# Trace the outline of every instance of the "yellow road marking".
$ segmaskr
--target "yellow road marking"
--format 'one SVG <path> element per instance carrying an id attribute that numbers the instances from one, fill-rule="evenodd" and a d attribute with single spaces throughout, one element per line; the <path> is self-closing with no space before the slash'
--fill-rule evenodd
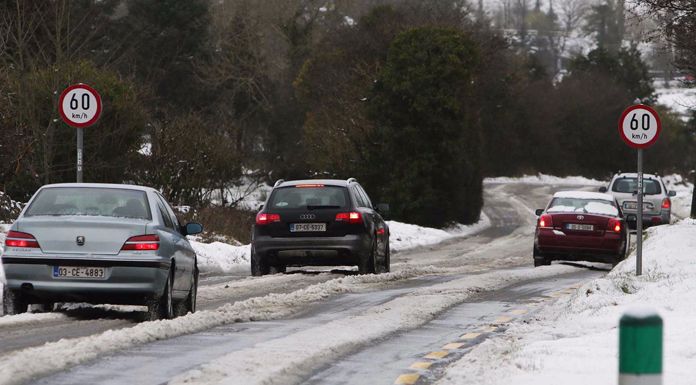
<path id="1" fill-rule="evenodd" d="M 465 340 L 469 340 L 474 339 L 480 336 L 483 333 L 471 332 L 460 336 L 460 339 Z M 489 332 L 496 329 L 491 327 L 492 330 L 489 330 L 485 332 Z"/>
<path id="2" fill-rule="evenodd" d="M 515 309 L 510 312 L 510 314 L 517 315 L 522 315 L 527 313 L 529 311 L 526 309 Z"/>
<path id="3" fill-rule="evenodd" d="M 484 333 L 491 333 L 497 331 L 498 328 L 495 326 L 485 326 L 479 329 L 479 330 Z M 471 334 L 473 333 L 469 333 L 467 334 Z"/>
<path id="4" fill-rule="evenodd" d="M 512 317 L 506 316 L 499 316 L 494 322 L 494 324 L 499 324 L 506 323 L 512 320 Z"/>
<path id="5" fill-rule="evenodd" d="M 442 347 L 442 349 L 449 350 L 453 350 L 458 349 L 465 345 L 464 343 L 449 343 Z"/>
<path id="6" fill-rule="evenodd" d="M 413 369 L 429 369 L 432 364 L 432 362 L 419 361 L 410 365 L 410 368 Z"/>
<path id="7" fill-rule="evenodd" d="M 431 359 L 441 359 L 449 354 L 448 353 L 447 351 L 436 351 L 430 353 L 425 356 L 424 357 L 424 358 Z"/>
<path id="8" fill-rule="evenodd" d="M 394 384 L 397 385 L 411 385 L 415 384 L 418 380 L 420 376 L 419 374 L 415 373 L 408 373 L 410 374 L 405 374 L 401 375 L 395 380 Z"/>

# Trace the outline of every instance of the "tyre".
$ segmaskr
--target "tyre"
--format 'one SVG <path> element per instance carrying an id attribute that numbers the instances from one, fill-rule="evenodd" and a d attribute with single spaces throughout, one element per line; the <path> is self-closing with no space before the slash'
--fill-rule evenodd
<path id="1" fill-rule="evenodd" d="M 183 316 L 189 313 L 195 313 L 196 309 L 196 303 L 197 291 L 199 276 L 199 272 L 197 268 L 195 268 L 192 278 L 192 284 L 188 294 L 185 300 L 181 301 L 177 306 L 176 312 L 176 316 Z"/>
<path id="2" fill-rule="evenodd" d="M 148 304 L 148 317 L 150 321 L 159 320 L 170 319 L 174 317 L 174 306 L 173 302 L 172 291 L 174 280 L 173 272 L 169 271 L 169 277 L 165 285 L 164 291 L 161 297 L 151 300 Z"/>
<path id="3" fill-rule="evenodd" d="M 391 272 L 390 271 L 390 248 L 388 243 L 387 242 L 386 249 L 386 254 L 384 267 L 384 271 L 387 273 Z"/>
<path id="4" fill-rule="evenodd" d="M 540 253 L 536 246 L 534 246 L 533 253 L 534 263 L 534 267 L 545 266 L 547 266 L 551 264 L 551 260 L 547 257 Z"/>
<path id="5" fill-rule="evenodd" d="M 253 247 L 252 247 L 250 259 L 251 267 L 251 276 L 261 276 L 266 275 L 270 273 L 270 267 L 264 257 L 264 256 L 256 253 Z"/>
<path id="6" fill-rule="evenodd" d="M 379 274 L 388 273 L 389 271 L 389 250 L 388 245 L 385 249 L 385 251 L 384 256 L 376 261 L 376 273 Z M 376 247 L 374 253 L 376 256 Z"/>
<path id="7" fill-rule="evenodd" d="M 28 311 L 28 304 L 19 292 L 11 290 L 4 286 L 3 291 L 3 315 L 15 315 L 25 313 Z"/>
<path id="8" fill-rule="evenodd" d="M 374 241 L 371 250 L 367 254 L 362 256 L 359 262 L 358 269 L 359 274 L 363 275 L 364 274 L 374 274 L 377 272 L 376 249 L 376 244 Z"/>

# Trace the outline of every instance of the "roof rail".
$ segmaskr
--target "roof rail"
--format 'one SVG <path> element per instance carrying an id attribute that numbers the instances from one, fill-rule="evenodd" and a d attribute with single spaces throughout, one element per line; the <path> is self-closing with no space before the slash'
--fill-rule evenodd
<path id="1" fill-rule="evenodd" d="M 355 182 L 357 183 L 357 179 L 352 177 L 350 178 L 348 178 L 346 182 L 349 184 Z"/>
<path id="2" fill-rule="evenodd" d="M 275 188 L 276 187 L 285 181 L 284 179 L 280 179 L 276 181 L 273 187 Z"/>

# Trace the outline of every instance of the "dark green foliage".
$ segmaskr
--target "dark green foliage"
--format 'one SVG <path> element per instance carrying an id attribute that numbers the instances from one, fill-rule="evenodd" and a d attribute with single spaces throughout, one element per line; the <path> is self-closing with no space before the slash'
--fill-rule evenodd
<path id="1" fill-rule="evenodd" d="M 460 31 L 434 28 L 418 28 L 399 35 L 391 45 L 386 63 L 374 88 L 370 111 L 378 127 L 376 134 L 380 151 L 370 154 L 375 175 L 383 178 L 380 188 L 381 197 L 392 199 L 394 217 L 404 221 L 439 227 L 452 222 L 470 223 L 478 218 L 482 202 L 479 144 L 479 135 L 471 119 L 469 103 L 473 94 L 472 81 L 479 59 L 475 43 Z"/>

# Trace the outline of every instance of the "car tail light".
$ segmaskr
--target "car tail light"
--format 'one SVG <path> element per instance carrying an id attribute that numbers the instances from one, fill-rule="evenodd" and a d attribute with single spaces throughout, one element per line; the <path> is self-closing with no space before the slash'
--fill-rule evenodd
<path id="1" fill-rule="evenodd" d="M 5 246 L 8 247 L 34 248 L 38 248 L 40 247 L 37 241 L 33 235 L 27 233 L 15 231 L 9 231 L 6 238 L 5 242 Z"/>
<path id="2" fill-rule="evenodd" d="M 154 251 L 159 249 L 159 236 L 155 235 L 142 235 L 129 238 L 124 244 L 121 250 L 136 250 L 141 251 L 150 250 Z"/>
<path id="3" fill-rule="evenodd" d="M 553 227 L 553 223 L 552 216 L 548 214 L 542 214 L 539 220 L 539 227 L 544 228 L 551 228 Z"/>
<path id="4" fill-rule="evenodd" d="M 281 220 L 280 215 L 278 214 L 258 213 L 256 217 L 256 224 L 259 225 L 265 225 L 276 222 L 280 222 Z"/>
<path id="5" fill-rule="evenodd" d="M 348 212 L 346 213 L 340 213 L 336 214 L 335 220 L 338 222 L 346 222 L 350 224 L 362 224 L 363 222 L 361 213 L 357 212 Z"/>
<path id="6" fill-rule="evenodd" d="M 608 230 L 612 231 L 616 233 L 620 233 L 622 229 L 622 225 L 620 220 L 612 218 L 610 218 L 608 224 Z"/>
<path id="7" fill-rule="evenodd" d="M 664 198 L 661 205 L 662 209 L 670 209 L 671 207 L 671 199 L 669 198 Z"/>
<path id="8" fill-rule="evenodd" d="M 322 188 L 326 186 L 323 184 L 299 184 L 294 186 L 296 187 L 294 188 Z"/>

